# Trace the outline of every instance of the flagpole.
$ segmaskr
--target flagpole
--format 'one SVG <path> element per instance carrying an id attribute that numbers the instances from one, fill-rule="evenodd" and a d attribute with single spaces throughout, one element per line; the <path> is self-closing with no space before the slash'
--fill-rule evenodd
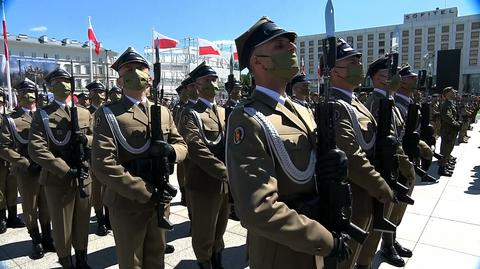
<path id="1" fill-rule="evenodd" d="M 197 63 L 195 64 L 199 65 L 199 55 L 200 57 L 199 50 L 200 46 L 199 45 L 199 39 L 197 36 Z"/>
<path id="2" fill-rule="evenodd" d="M 11 85 L 10 71 L 9 56 L 8 45 L 6 27 L 6 20 L 5 11 L 4 0 L 1 0 L 2 9 L 3 15 L 3 27 L 4 47 L 4 53 L 6 61 L 5 66 L 7 84 L 7 88 L 9 97 L 8 98 L 9 102 L 8 107 L 11 111 L 13 108 L 13 99 Z"/>
<path id="3" fill-rule="evenodd" d="M 90 59 L 89 57 L 90 73 L 90 82 L 93 82 L 93 57 L 92 46 L 92 42 L 89 37 L 89 53 Z M 91 28 L 91 18 L 92 17 L 88 16 L 89 27 Z M 72 65 L 72 69 L 73 71 L 73 67 Z"/>
<path id="4" fill-rule="evenodd" d="M 152 29 L 152 38 L 151 53 L 151 62 L 152 64 L 155 63 L 154 54 L 155 38 L 154 32 L 155 30 L 153 26 Z"/>

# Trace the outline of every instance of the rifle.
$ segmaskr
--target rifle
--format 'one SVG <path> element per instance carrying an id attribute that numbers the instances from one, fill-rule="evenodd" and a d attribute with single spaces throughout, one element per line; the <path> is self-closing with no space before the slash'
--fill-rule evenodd
<path id="1" fill-rule="evenodd" d="M 156 61 L 154 64 L 154 76 L 152 92 L 151 93 L 155 103 L 150 107 L 151 129 L 151 141 L 152 145 L 160 144 L 164 143 L 164 135 L 161 126 L 161 105 L 159 104 L 158 87 L 160 82 L 161 72 L 161 65 L 159 61 L 159 50 L 157 46 L 155 49 L 156 57 Z M 169 177 L 173 170 L 168 159 L 168 156 L 164 156 L 160 157 L 152 158 L 152 161 L 150 175 L 151 182 L 156 192 L 162 195 L 166 192 L 172 197 L 176 196 L 177 190 L 169 182 Z M 158 203 L 156 206 L 158 227 L 169 230 L 173 230 L 173 224 L 165 216 L 165 208 L 166 204 L 162 203 Z M 163 101 L 163 85 L 159 96 Z"/>
<path id="2" fill-rule="evenodd" d="M 230 63 L 230 74 L 228 75 L 228 79 L 226 83 L 225 82 L 225 87 L 228 93 L 230 94 L 234 87 L 235 83 L 235 77 L 233 73 L 233 56 L 231 56 Z M 228 105 L 226 106 L 225 107 L 225 126 L 228 126 L 228 119 L 231 112 L 233 111 L 233 107 L 229 105 Z"/>
<path id="3" fill-rule="evenodd" d="M 72 150 L 71 153 L 72 153 L 69 166 L 77 171 L 76 180 L 77 187 L 79 188 L 79 193 L 81 198 L 85 198 L 89 196 L 85 190 L 83 172 L 88 174 L 88 170 L 83 163 L 86 158 L 85 148 L 81 141 L 79 137 L 83 135 L 79 127 L 77 106 L 76 106 L 74 101 L 75 85 L 75 79 L 73 73 L 73 61 L 71 61 L 71 75 L 70 80 L 71 90 L 70 97 L 71 105 L 70 109 L 71 125 L 70 123 L 71 140 L 70 145 Z"/>
<path id="4" fill-rule="evenodd" d="M 361 244 L 366 240 L 368 233 L 357 226 L 350 221 L 352 206 L 351 188 L 346 175 L 341 178 L 320 178 L 316 181 L 319 200 L 321 206 L 320 221 L 327 229 L 336 234 L 346 234 Z M 334 128 L 334 110 L 335 102 L 329 98 L 329 91 L 325 90 L 325 101 L 317 103 L 316 108 L 315 120 L 317 125 L 317 156 L 328 154 L 339 154 L 340 150 L 336 147 Z M 336 45 L 337 41 L 334 32 L 324 40 L 323 38 L 323 63 L 325 78 L 325 89 L 329 89 L 329 80 L 330 70 L 335 66 L 336 58 Z M 326 258 L 325 264 L 329 268 L 336 268 L 336 260 Z M 326 13 L 330 11 L 333 18 L 333 8 L 330 1 L 327 2 Z M 318 172 L 319 163 L 317 162 L 316 174 L 320 176 Z M 332 23 L 326 17 L 326 24 Z"/>

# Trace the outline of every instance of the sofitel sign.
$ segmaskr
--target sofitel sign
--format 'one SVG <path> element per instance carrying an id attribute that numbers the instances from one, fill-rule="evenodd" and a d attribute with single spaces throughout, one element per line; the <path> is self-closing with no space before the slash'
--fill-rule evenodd
<path id="1" fill-rule="evenodd" d="M 440 18 L 451 17 L 457 17 L 458 13 L 458 11 L 456 7 L 455 8 L 439 9 L 437 8 L 436 10 L 430 11 L 421 12 L 409 14 L 405 14 L 404 17 L 404 22 L 423 20 Z"/>

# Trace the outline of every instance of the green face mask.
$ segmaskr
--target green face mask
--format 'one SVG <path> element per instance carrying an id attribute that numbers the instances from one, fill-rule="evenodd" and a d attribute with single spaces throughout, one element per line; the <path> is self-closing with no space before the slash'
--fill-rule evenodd
<path id="1" fill-rule="evenodd" d="M 138 69 L 134 69 L 129 71 L 123 75 L 124 85 L 123 85 L 125 89 L 135 91 L 142 91 L 146 90 L 149 85 L 149 73 Z"/>
<path id="2" fill-rule="evenodd" d="M 297 74 L 299 70 L 298 61 L 295 53 L 292 53 L 287 51 L 280 53 L 275 54 L 268 56 L 272 59 L 273 67 L 269 68 L 268 71 L 272 76 L 281 80 L 284 82 L 288 82 Z"/>
<path id="3" fill-rule="evenodd" d="M 57 82 L 59 83 L 55 83 L 52 87 L 52 91 L 57 98 L 61 99 L 65 99 L 70 95 L 71 87 L 70 83 L 68 82 Z"/>
<path id="4" fill-rule="evenodd" d="M 25 106 L 35 102 L 35 94 L 30 92 L 24 94 L 23 95 L 19 95 L 19 101 L 22 106 Z"/>
<path id="5" fill-rule="evenodd" d="M 389 90 L 397 90 L 399 87 L 401 83 L 401 78 L 398 74 L 391 76 L 390 83 L 388 85 Z"/>
<path id="6" fill-rule="evenodd" d="M 93 95 L 92 93 L 90 97 L 92 101 L 92 103 L 99 104 L 103 103 L 105 99 L 105 93 L 95 92 Z"/>
<path id="7" fill-rule="evenodd" d="M 361 65 L 355 65 L 351 64 L 345 67 L 346 71 L 345 81 L 348 83 L 353 86 L 358 86 L 364 79 L 363 69 Z"/>
<path id="8" fill-rule="evenodd" d="M 219 90 L 218 82 L 216 81 L 210 81 L 203 84 L 201 90 L 207 95 L 213 97 Z"/>

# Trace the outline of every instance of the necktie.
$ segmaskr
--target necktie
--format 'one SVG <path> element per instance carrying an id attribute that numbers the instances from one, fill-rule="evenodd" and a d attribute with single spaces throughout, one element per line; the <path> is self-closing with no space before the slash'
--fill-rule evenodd
<path id="1" fill-rule="evenodd" d="M 285 102 L 285 107 L 288 109 L 297 116 L 298 116 L 298 115 L 291 100 L 290 99 L 286 99 Z"/>
<path id="2" fill-rule="evenodd" d="M 214 105 L 212 105 L 212 110 L 214 113 L 218 121 L 218 123 L 220 131 L 224 130 L 222 128 L 222 124 L 221 124 L 217 109 L 217 107 L 214 103 Z"/>
<path id="3" fill-rule="evenodd" d="M 140 102 L 139 104 L 138 102 L 138 106 L 140 109 L 141 110 L 146 114 L 144 115 L 147 115 L 147 111 L 144 103 Z"/>

